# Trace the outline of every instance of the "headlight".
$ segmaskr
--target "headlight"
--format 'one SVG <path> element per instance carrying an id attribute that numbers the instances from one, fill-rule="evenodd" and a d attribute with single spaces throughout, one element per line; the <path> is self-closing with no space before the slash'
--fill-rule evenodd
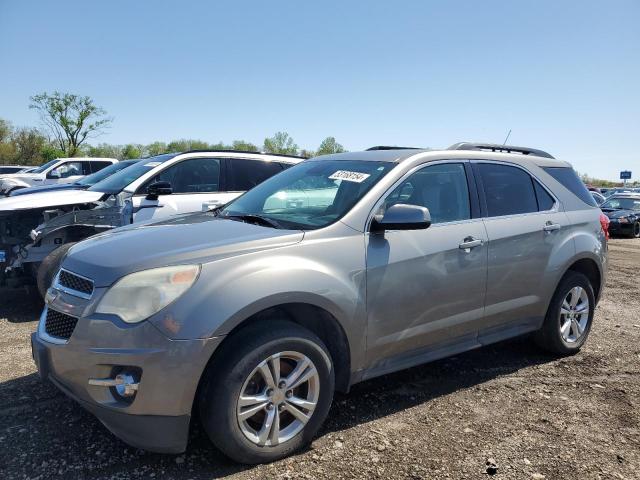
<path id="1" fill-rule="evenodd" d="M 621 223 L 629 223 L 629 221 L 627 217 L 619 217 L 618 220 Z"/>
<path id="2" fill-rule="evenodd" d="M 120 279 L 109 289 L 96 308 L 96 313 L 111 314 L 117 315 L 124 321 L 128 323 L 138 323 L 150 317 L 177 299 L 191 287 L 199 275 L 200 265 L 183 265 L 145 270 L 128 275 Z"/>

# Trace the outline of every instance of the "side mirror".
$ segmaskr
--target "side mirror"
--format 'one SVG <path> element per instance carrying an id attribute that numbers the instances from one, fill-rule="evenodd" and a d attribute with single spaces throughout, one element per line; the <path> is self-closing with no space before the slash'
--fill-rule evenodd
<path id="1" fill-rule="evenodd" d="M 59 171 L 53 170 L 47 174 L 47 178 L 52 179 L 60 179 L 61 177 L 61 175 Z"/>
<path id="2" fill-rule="evenodd" d="M 149 200 L 157 200 L 159 196 L 164 195 L 170 195 L 173 193 L 171 183 L 164 181 L 161 181 L 150 184 L 147 190 L 147 194 L 146 198 Z"/>
<path id="3" fill-rule="evenodd" d="M 371 232 L 376 233 L 381 233 L 387 230 L 416 230 L 428 228 L 431 224 L 431 218 L 429 210 L 425 207 L 405 204 L 395 204 L 388 208 L 384 214 L 375 216 L 371 224 Z"/>

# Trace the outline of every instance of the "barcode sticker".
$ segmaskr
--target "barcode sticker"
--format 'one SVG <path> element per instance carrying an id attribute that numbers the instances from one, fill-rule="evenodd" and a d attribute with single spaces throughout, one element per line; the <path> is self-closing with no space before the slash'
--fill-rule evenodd
<path id="1" fill-rule="evenodd" d="M 371 175 L 359 172 L 347 171 L 339 170 L 334 173 L 327 178 L 334 180 L 343 180 L 356 183 L 361 183 Z"/>

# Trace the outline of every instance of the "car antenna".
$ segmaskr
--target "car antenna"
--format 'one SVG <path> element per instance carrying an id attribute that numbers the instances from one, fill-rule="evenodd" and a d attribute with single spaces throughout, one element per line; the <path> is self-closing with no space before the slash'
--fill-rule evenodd
<path id="1" fill-rule="evenodd" d="M 503 143 L 503 146 L 506 145 L 507 142 L 511 134 L 511 131 L 513 130 L 510 129 Z"/>

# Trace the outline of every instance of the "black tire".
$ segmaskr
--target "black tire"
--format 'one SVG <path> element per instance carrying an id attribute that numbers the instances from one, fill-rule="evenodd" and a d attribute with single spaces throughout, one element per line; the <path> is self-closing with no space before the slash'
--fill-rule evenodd
<path id="1" fill-rule="evenodd" d="M 570 355 L 577 353 L 586 341 L 590 331 L 593 319 L 595 308 L 595 297 L 593 287 L 587 277 L 579 272 L 569 271 L 565 275 L 560 282 L 551 300 L 542 328 L 533 336 L 538 346 L 552 353 L 563 356 Z M 561 323 L 560 312 L 563 302 L 569 293 L 574 287 L 581 287 L 585 292 L 588 298 L 589 304 L 589 311 L 586 325 L 582 334 L 573 342 L 568 342 L 563 339 L 560 329 Z"/>
<path id="2" fill-rule="evenodd" d="M 208 367 L 204 375 L 199 402 L 199 411 L 202 424 L 213 444 L 225 455 L 239 463 L 250 464 L 268 463 L 287 456 L 309 444 L 327 416 L 334 394 L 334 371 L 330 354 L 320 339 L 310 331 L 291 322 L 275 320 L 257 324 L 246 328 L 227 340 L 214 360 Z M 319 381 L 319 398 L 310 418 L 299 433 L 289 440 L 274 446 L 259 446 L 248 439 L 242 431 L 237 416 L 237 403 L 243 386 L 252 372 L 263 361 L 276 353 L 289 351 L 298 352 L 312 361 L 318 373 Z"/>
<path id="3" fill-rule="evenodd" d="M 48 254 L 41 263 L 37 273 L 37 285 L 40 295 L 44 298 L 49 287 L 51 286 L 53 279 L 61 265 L 63 258 L 71 247 L 78 242 L 69 242 L 71 243 L 64 244 Z"/>
<path id="4" fill-rule="evenodd" d="M 630 235 L 631 238 L 640 238 L 640 221 L 636 221 L 633 225 L 632 227 L 632 231 Z"/>

